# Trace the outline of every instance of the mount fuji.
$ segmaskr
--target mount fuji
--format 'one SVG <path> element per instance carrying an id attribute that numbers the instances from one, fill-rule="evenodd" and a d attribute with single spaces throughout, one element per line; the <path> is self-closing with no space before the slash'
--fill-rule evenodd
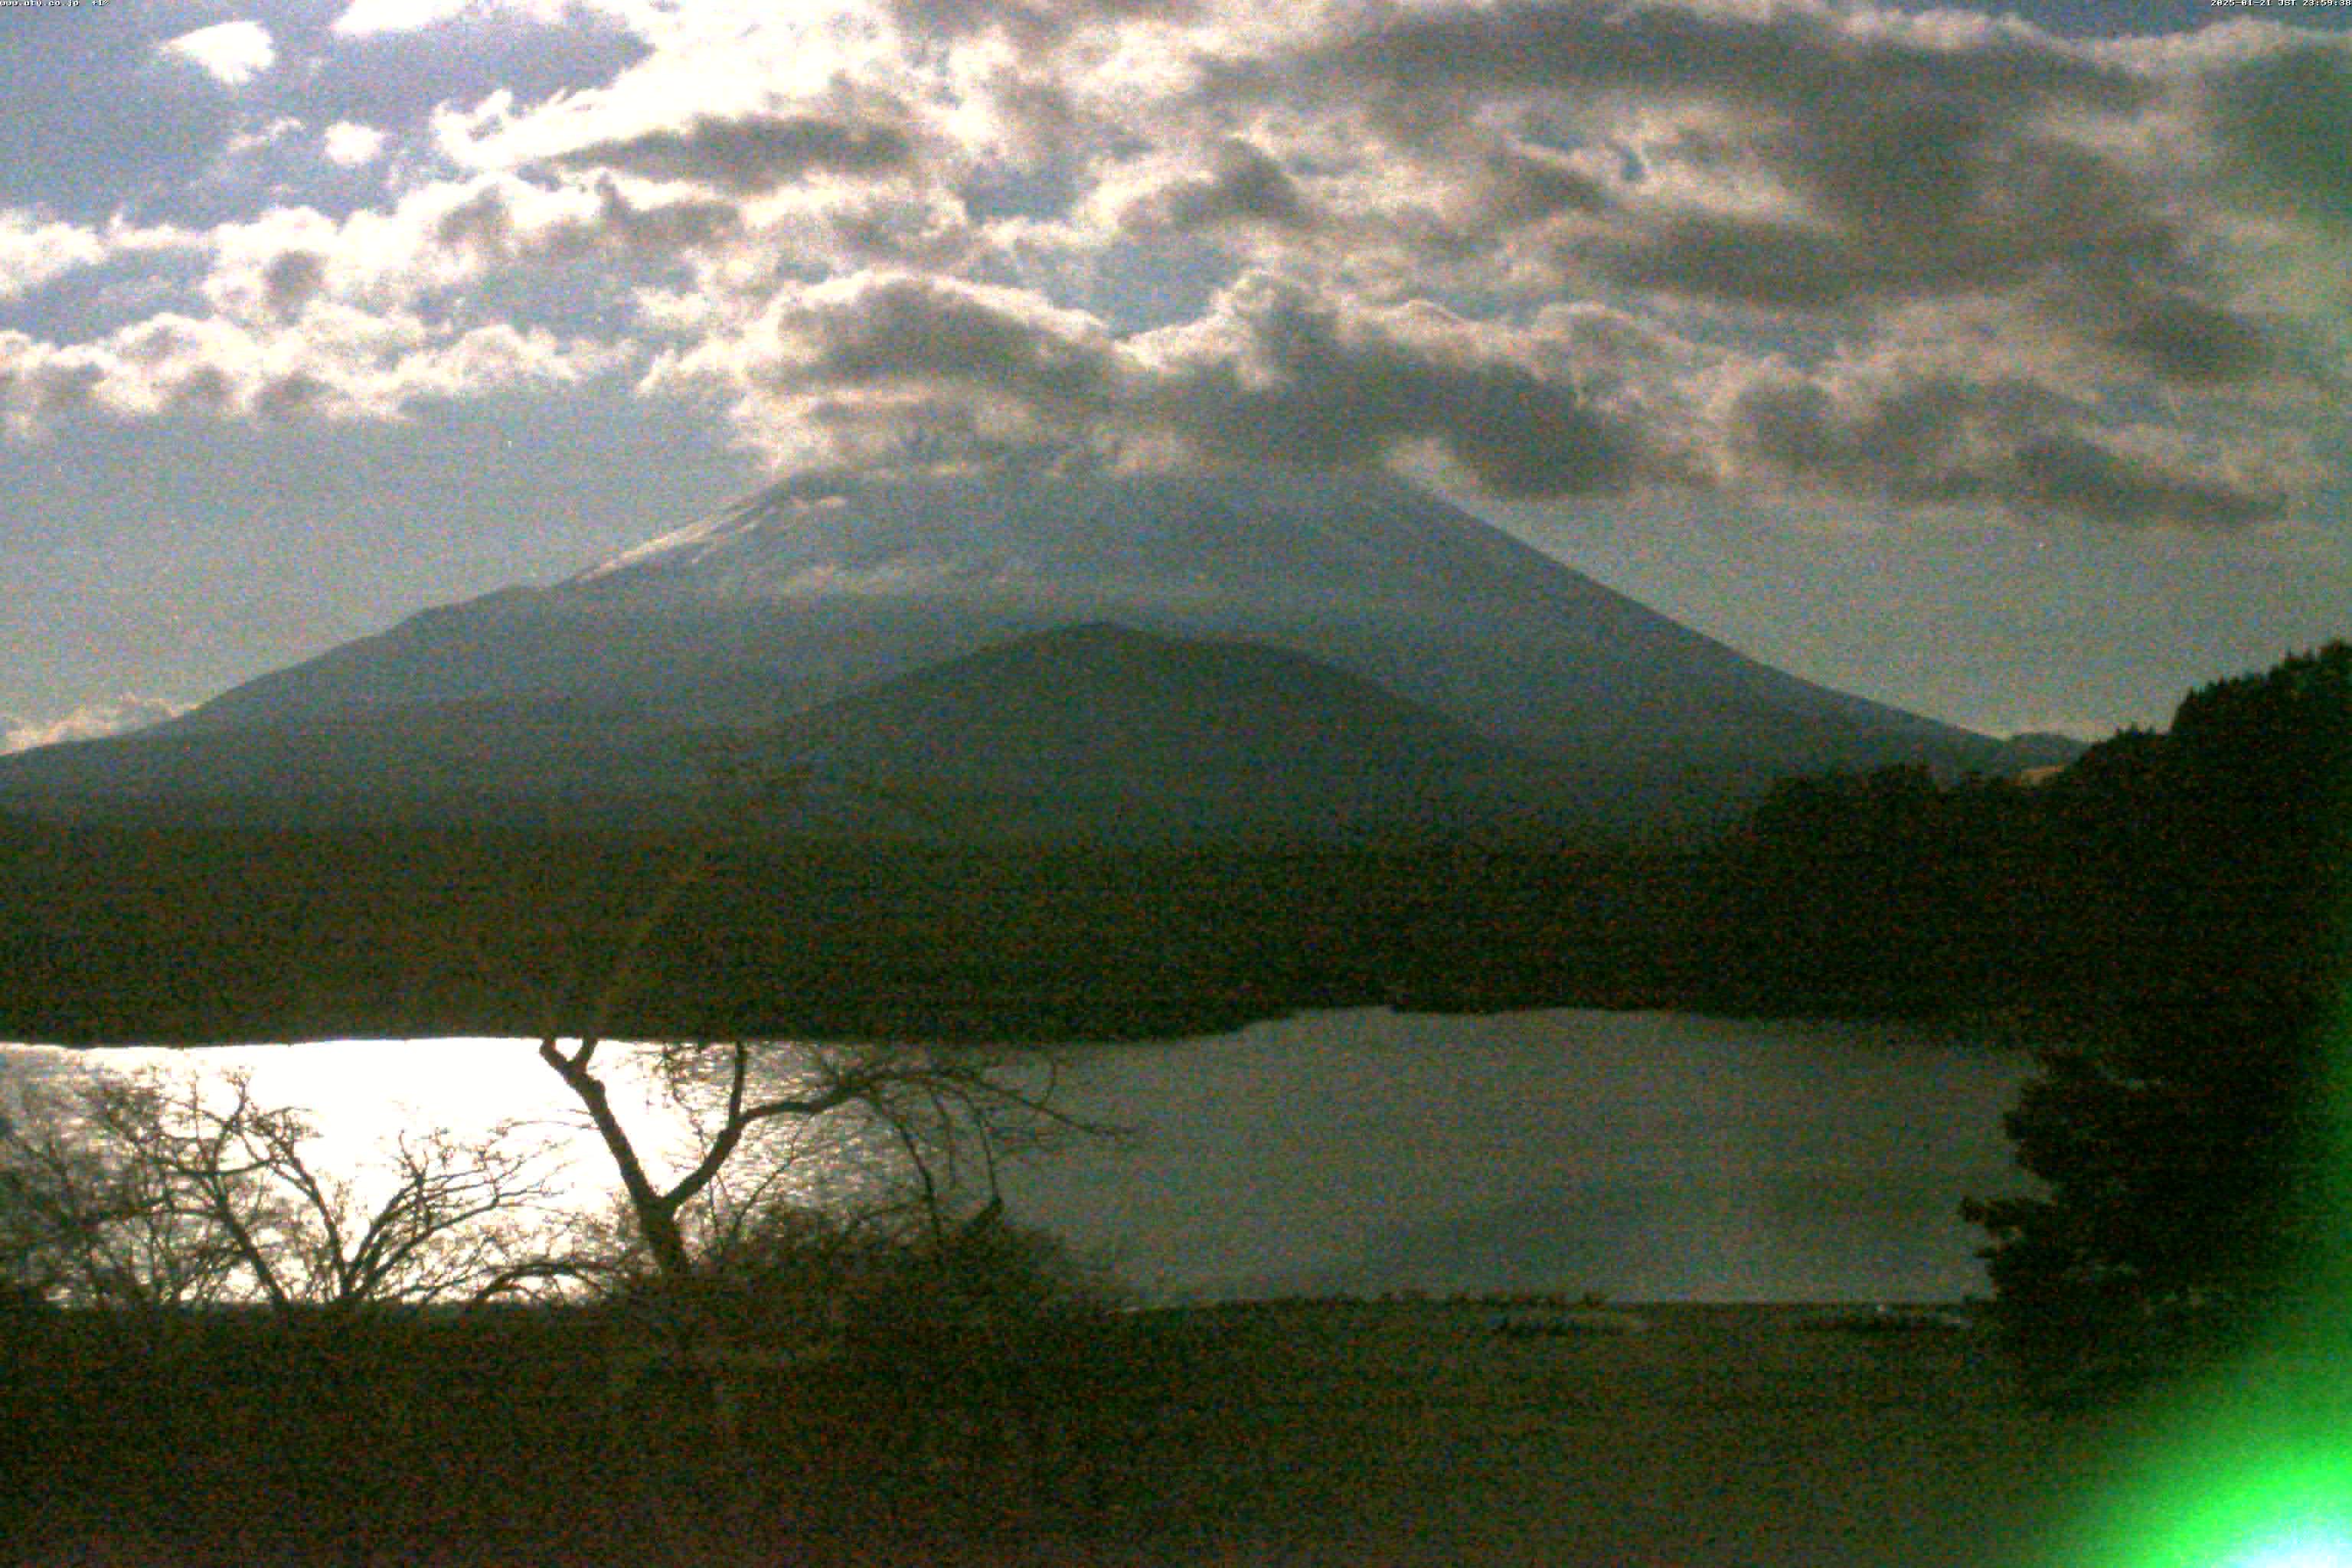
<path id="1" fill-rule="evenodd" d="M 424 811 L 570 816 L 588 808 L 641 816 L 704 787 L 692 754 L 709 743 L 923 797 L 971 833 L 1213 835 L 1589 824 L 1619 827 L 1729 809 L 1778 776 L 1903 763 L 1994 773 L 2054 760 L 2048 745 L 1991 739 L 1800 680 L 1654 613 L 1421 489 L 1386 476 L 881 479 L 824 490 L 787 481 L 548 588 L 512 588 L 439 609 L 234 689 L 172 721 L 135 734 L 0 758 L 0 804 L 37 809 L 147 802 L 266 816 L 376 805 Z"/>

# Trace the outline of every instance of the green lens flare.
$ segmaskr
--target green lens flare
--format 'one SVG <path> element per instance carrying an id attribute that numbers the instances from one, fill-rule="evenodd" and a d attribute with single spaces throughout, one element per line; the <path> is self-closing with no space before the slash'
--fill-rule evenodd
<path id="1" fill-rule="evenodd" d="M 2208 1428 L 2147 1468 L 2147 1480 L 2119 1507 L 2111 1501 L 2105 1524 L 2065 1560 L 2103 1568 L 2352 1568 L 2352 1444 L 2314 1430 L 2269 1448 L 2230 1440 Z"/>
<path id="2" fill-rule="evenodd" d="M 2160 1409 L 2147 1411 L 2149 1439 L 2128 1469 L 2134 1480 L 2090 1506 L 2080 1536 L 2048 1568 L 2352 1568 L 2352 904 L 2347 887 L 2352 826 L 2333 835 L 2337 893 L 2332 925 L 2319 942 L 2339 986 L 2324 1041 L 2327 1073 L 2325 1109 L 2313 1132 L 2324 1147 L 2325 1207 L 2305 1255 L 2305 1303 L 2270 1324 L 2254 1350 Z M 2352 774 L 2337 782 L 2338 822 L 2352 826 Z"/>
<path id="3" fill-rule="evenodd" d="M 2230 1559 L 2225 1568 L 2352 1568 L 2352 1542 L 2340 1531 L 2297 1531 L 2266 1543 L 2248 1554 Z"/>

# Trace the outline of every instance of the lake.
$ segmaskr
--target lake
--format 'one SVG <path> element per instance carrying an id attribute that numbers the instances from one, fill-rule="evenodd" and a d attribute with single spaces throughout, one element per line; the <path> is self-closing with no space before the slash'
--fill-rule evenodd
<path id="1" fill-rule="evenodd" d="M 1633 1300 L 1949 1300 L 1985 1291 L 1979 1233 L 1957 1217 L 1960 1198 L 2024 1190 L 2000 1123 L 2032 1066 L 2027 1056 L 1892 1024 L 1758 1021 L 1563 1009 L 1440 1016 L 1360 1009 L 1307 1014 L 1206 1038 L 1079 1047 L 1068 1086 L 1075 1109 L 1144 1129 L 1134 1141 L 1083 1147 L 1005 1174 L 1008 1210 L 1062 1237 L 1156 1300 L 1555 1289 Z M 502 1117 L 539 1120 L 568 1149 L 579 1202 L 599 1202 L 610 1169 L 530 1043 L 511 1040 L 431 1040 L 89 1052 L 0 1046 L 0 1069 L 22 1076 L 162 1063 L 178 1071 L 250 1070 L 260 1102 L 310 1107 L 331 1161 L 352 1164 L 401 1125 L 478 1128 Z"/>

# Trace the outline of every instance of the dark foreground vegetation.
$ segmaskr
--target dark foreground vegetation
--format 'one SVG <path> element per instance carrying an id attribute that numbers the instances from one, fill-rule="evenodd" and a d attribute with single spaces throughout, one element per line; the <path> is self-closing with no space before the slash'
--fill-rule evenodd
<path id="1" fill-rule="evenodd" d="M 172 1568 L 308 1568 L 308 1564 L 590 1565 L 1148 1564 L 1473 1564 L 1588 1568 L 1665 1561 L 1698 1568 L 1985 1568 L 2067 1562 L 2054 1540 L 2066 1508 L 2101 1485 L 2114 1434 L 2106 1415 L 2045 1416 L 2022 1405 L 1982 1334 L 1821 1332 L 1807 1309 L 1672 1307 L 1578 1315 L 1547 1304 L 1326 1301 L 1066 1316 L 1031 1325 L 1045 1339 L 963 1341 L 877 1323 L 845 1356 L 761 1375 L 730 1442 L 714 1427 L 709 1388 L 678 1371 L 643 1379 L 614 1398 L 606 1366 L 615 1325 L 602 1310 L 524 1308 L 282 1323 L 239 1313 L 194 1314 L 146 1326 L 67 1313 L 11 1330 L 5 1435 L 13 1483 L 0 1491 L 0 1562 Z M 1535 1318 L 1564 1324 L 1544 1335 L 1499 1331 Z"/>
<path id="2" fill-rule="evenodd" d="M 383 1562 L 675 1563 L 800 1561 L 799 1552 L 935 1531 L 973 1535 L 1150 1506 L 1153 1486 L 1141 1449 L 1207 1386 L 1233 1392 L 1239 1368 L 1210 1375 L 1213 1348 L 1180 1324 L 1072 1309 L 1022 1319 L 927 1321 L 903 1303 L 858 1314 L 820 1360 L 731 1363 L 724 1390 L 691 1358 L 668 1355 L 625 1305 L 295 1314 L 182 1310 L 135 1321 L 116 1313 L 50 1310 L 10 1321 L 5 1340 L 8 1516 L 0 1525 L 0 1561 L 43 1561 L 32 1543 L 99 1552 L 107 1561 L 236 1564 Z"/>

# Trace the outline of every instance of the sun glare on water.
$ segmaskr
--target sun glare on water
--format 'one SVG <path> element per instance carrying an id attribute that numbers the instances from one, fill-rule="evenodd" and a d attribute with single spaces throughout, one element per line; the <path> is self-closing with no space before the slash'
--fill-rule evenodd
<path id="1" fill-rule="evenodd" d="M 604 1201 L 609 1159 L 584 1116 L 528 1041 L 504 1038 L 431 1038 L 205 1047 L 119 1047 L 95 1053 L 18 1047 L 20 1057 L 41 1059 L 49 1073 L 95 1070 L 115 1076 L 154 1072 L 169 1079 L 215 1083 L 230 1070 L 249 1073 L 255 1100 L 264 1107 L 299 1108 L 316 1131 L 306 1151 L 319 1169 L 352 1179 L 362 1197 L 373 1192 L 387 1168 L 386 1155 L 402 1135 L 444 1131 L 463 1142 L 485 1139 L 504 1123 L 542 1152 L 543 1167 L 556 1173 L 575 1202 L 593 1206 Z M 673 1120 L 630 1047 L 609 1051 L 603 1068 L 625 1118 L 640 1126 Z"/>

